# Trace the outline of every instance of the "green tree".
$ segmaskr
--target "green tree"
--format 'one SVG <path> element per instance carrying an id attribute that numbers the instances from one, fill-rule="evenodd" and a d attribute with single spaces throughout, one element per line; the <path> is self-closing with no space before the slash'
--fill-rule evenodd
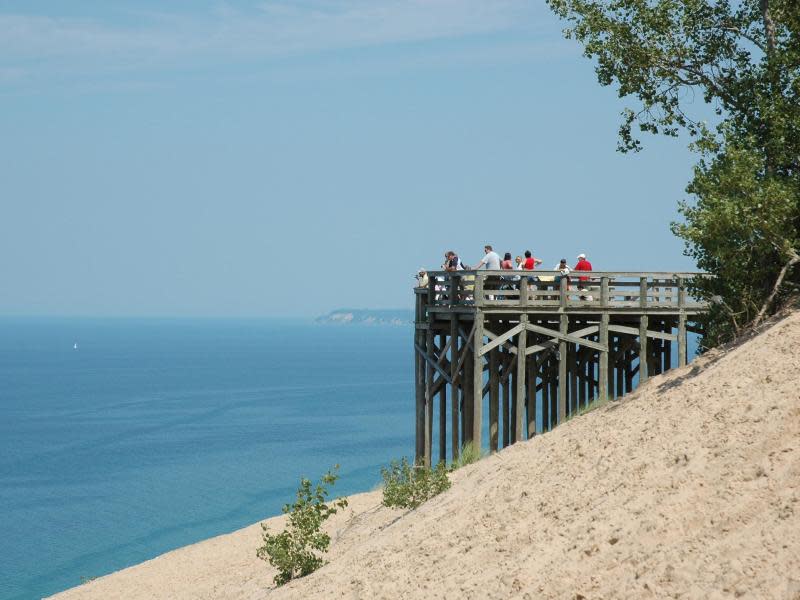
<path id="1" fill-rule="evenodd" d="M 711 300 L 710 312 L 703 317 L 706 327 L 705 346 L 712 346 L 736 337 L 745 325 L 759 322 L 767 315 L 771 307 L 781 305 L 781 300 L 797 290 L 797 265 L 800 261 L 796 248 L 800 247 L 800 234 L 796 227 L 788 226 L 798 218 L 798 192 L 796 179 L 763 175 L 765 158 L 752 139 L 726 143 L 724 152 L 703 151 L 703 158 L 695 168 L 694 178 L 686 189 L 696 197 L 696 202 L 682 202 L 679 209 L 685 222 L 673 224 L 673 231 L 686 241 L 687 254 L 695 259 L 699 268 L 716 276 L 694 282 L 695 293 Z"/>
<path id="2" fill-rule="evenodd" d="M 586 56 L 596 61 L 597 80 L 603 85 L 616 85 L 620 96 L 634 102 L 623 111 L 618 148 L 623 152 L 641 150 L 640 132 L 676 136 L 683 130 L 695 139 L 691 147 L 702 155 L 687 190 L 694 198 L 679 205 L 685 222 L 673 224 L 673 231 L 686 241 L 686 254 L 696 259 L 699 266 L 716 277 L 696 284 L 695 292 L 715 301 L 706 321 L 707 343 L 714 344 L 763 319 L 798 284 L 798 230 L 800 223 L 800 3 L 794 0 L 547 0 L 553 11 L 571 24 L 564 34 L 582 43 Z M 699 96 L 713 109 L 717 123 L 710 128 L 696 112 Z"/>

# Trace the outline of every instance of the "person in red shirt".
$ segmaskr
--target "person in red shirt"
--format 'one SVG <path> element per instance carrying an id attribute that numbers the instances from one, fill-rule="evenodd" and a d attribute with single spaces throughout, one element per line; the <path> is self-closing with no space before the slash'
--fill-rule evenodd
<path id="1" fill-rule="evenodd" d="M 582 253 L 577 256 L 578 262 L 572 271 L 592 271 L 592 266 L 590 262 L 586 259 L 586 255 Z M 578 290 L 585 290 L 586 286 L 585 282 L 589 281 L 589 277 L 585 276 L 579 276 Z M 581 296 L 581 299 L 584 299 L 584 296 Z"/>
<path id="2" fill-rule="evenodd" d="M 542 264 L 543 261 L 541 259 L 533 257 L 530 250 L 526 250 L 524 254 L 525 257 L 522 264 L 522 270 L 534 270 L 536 266 Z"/>

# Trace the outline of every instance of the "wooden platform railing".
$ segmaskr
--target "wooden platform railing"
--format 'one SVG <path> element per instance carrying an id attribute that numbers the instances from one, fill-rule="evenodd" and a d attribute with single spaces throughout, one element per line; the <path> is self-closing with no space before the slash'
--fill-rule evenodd
<path id="1" fill-rule="evenodd" d="M 523 307 L 553 310 L 575 307 L 586 309 L 655 309 L 704 310 L 707 304 L 689 297 L 686 284 L 693 278 L 707 276 L 703 273 L 677 272 L 573 272 L 565 278 L 558 271 L 482 271 L 429 272 L 428 306 L 475 306 L 489 309 L 507 307 L 516 309 Z"/>

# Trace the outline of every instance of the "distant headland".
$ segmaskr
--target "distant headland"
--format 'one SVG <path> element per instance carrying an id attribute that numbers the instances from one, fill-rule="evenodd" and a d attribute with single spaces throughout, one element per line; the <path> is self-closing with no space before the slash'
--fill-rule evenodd
<path id="1" fill-rule="evenodd" d="M 341 308 L 333 311 L 323 316 L 316 318 L 315 322 L 319 324 L 340 324 L 389 325 L 396 326 L 407 325 L 413 322 L 413 311 L 409 309 L 359 309 Z"/>

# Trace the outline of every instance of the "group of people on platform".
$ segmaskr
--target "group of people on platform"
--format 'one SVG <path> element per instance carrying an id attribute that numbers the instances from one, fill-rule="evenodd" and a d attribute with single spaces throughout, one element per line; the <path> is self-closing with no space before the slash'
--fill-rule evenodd
<path id="1" fill-rule="evenodd" d="M 544 262 L 540 259 L 534 256 L 530 250 L 526 250 L 523 256 L 517 256 L 512 260 L 511 252 L 506 252 L 502 259 L 491 245 L 485 245 L 484 250 L 484 255 L 475 266 L 466 266 L 454 250 L 447 251 L 444 256 L 444 261 L 441 267 L 442 271 L 462 271 L 478 270 L 501 271 L 533 271 Z M 532 283 L 538 282 L 551 283 L 559 285 L 562 278 L 566 278 L 568 287 L 570 282 L 570 272 L 575 271 L 587 272 L 592 270 L 592 265 L 587 258 L 585 253 L 580 253 L 577 257 L 577 262 L 574 267 L 570 268 L 566 259 L 562 258 L 559 263 L 552 270 L 559 275 L 527 276 L 528 281 Z M 427 272 L 424 268 L 420 268 L 416 277 L 418 287 L 429 287 L 429 278 Z M 518 282 L 523 275 L 500 276 L 506 283 L 501 285 L 511 287 L 519 287 L 512 282 Z M 580 275 L 578 279 L 578 289 L 582 290 L 589 279 L 587 275 Z"/>

